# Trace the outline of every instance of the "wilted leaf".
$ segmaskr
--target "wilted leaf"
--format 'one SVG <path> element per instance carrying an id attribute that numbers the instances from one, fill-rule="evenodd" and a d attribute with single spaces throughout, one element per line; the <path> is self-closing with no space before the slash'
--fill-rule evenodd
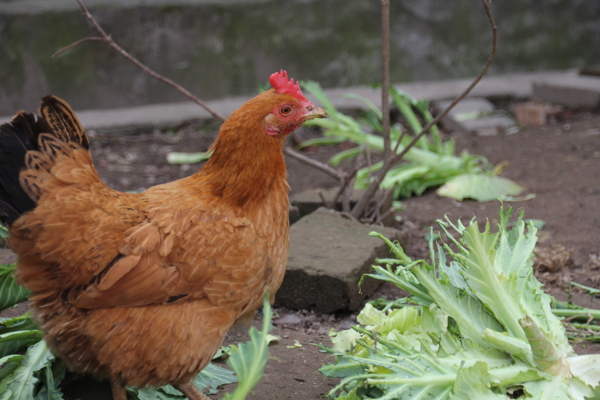
<path id="1" fill-rule="evenodd" d="M 282 338 L 276 335 L 268 334 L 266 337 L 267 342 L 269 345 L 279 343 L 279 342 L 281 339 Z"/>
<path id="2" fill-rule="evenodd" d="M 194 378 L 192 382 L 201 390 L 209 394 L 216 394 L 217 392 L 216 388 L 222 385 L 238 382 L 238 380 L 233 371 L 217 366 L 211 363 Z M 208 391 L 203 389 L 208 388 Z"/>
<path id="3" fill-rule="evenodd" d="M 210 362 L 191 382 L 203 392 L 209 394 L 216 394 L 218 386 L 237 382 L 237 379 L 233 372 L 227 369 L 216 366 Z M 185 400 L 186 398 L 182 393 L 169 384 L 158 388 L 143 388 L 139 389 L 127 388 L 128 393 L 134 396 L 139 400 Z"/>
<path id="4" fill-rule="evenodd" d="M 11 376 L 15 369 L 19 367 L 24 356 L 20 354 L 12 354 L 7 356 L 0 358 L 0 393 L 3 393 L 6 389 L 8 384 L 8 380 L 7 378 Z"/>
<path id="5" fill-rule="evenodd" d="M 272 312 L 267 295 L 265 295 L 263 310 L 263 324 L 262 331 L 258 332 L 254 327 L 249 328 L 250 341 L 240 344 L 236 347 L 232 346 L 232 353 L 226 363 L 236 372 L 239 380 L 238 386 L 232 394 L 226 394 L 224 399 L 229 400 L 244 400 L 260 379 L 262 377 L 266 363 L 268 354 L 268 344 L 266 338 L 267 335 L 272 328 L 271 322 Z"/>
<path id="6" fill-rule="evenodd" d="M 169 394 L 162 390 L 162 388 L 152 389 L 154 388 L 142 388 L 137 390 L 132 389 L 128 389 L 128 393 L 132 394 L 134 396 L 139 400 L 184 400 L 186 399 L 179 391 L 180 395 L 173 394 Z"/>
<path id="7" fill-rule="evenodd" d="M 495 200 L 517 195 L 522 192 L 522 187 L 509 179 L 494 175 L 488 174 L 480 174 L 466 173 L 455 177 L 447 182 L 438 189 L 437 193 L 441 196 L 453 198 L 460 201 L 466 198 L 473 199 L 482 202 Z"/>
<path id="8" fill-rule="evenodd" d="M 37 326 L 30 317 L 29 313 L 20 316 L 8 318 L 0 318 L 0 334 L 17 331 L 34 330 L 38 328 Z"/>
<path id="9" fill-rule="evenodd" d="M 63 400 L 63 394 L 58 387 L 59 382 L 55 382 L 53 371 L 51 366 L 47 365 L 39 378 L 43 381 L 43 385 L 39 392 L 35 396 L 34 400 Z"/>
<path id="10" fill-rule="evenodd" d="M 0 310 L 3 310 L 27 299 L 27 298 L 30 293 L 27 289 L 17 284 L 12 276 L 14 269 L 14 264 L 9 265 L 0 265 Z"/>
<path id="11" fill-rule="evenodd" d="M 39 341 L 38 343 L 28 348 L 27 352 L 21 361 L 21 364 L 8 379 L 7 391 L 11 394 L 5 398 L 8 400 L 14 400 L 33 399 L 36 385 L 39 380 L 36 373 L 48 365 L 54 358 L 44 341 Z"/>
<path id="12" fill-rule="evenodd" d="M 43 335 L 40 330 L 25 330 L 21 331 L 13 331 L 1 334 L 0 337 L 0 357 L 16 353 L 38 342 L 42 339 Z"/>

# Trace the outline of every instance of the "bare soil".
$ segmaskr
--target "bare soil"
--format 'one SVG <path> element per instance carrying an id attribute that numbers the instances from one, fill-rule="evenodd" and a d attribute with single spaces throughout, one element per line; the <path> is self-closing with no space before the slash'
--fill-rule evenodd
<path id="1" fill-rule="evenodd" d="M 540 231 L 536 273 L 549 293 L 564 301 L 572 296 L 574 302 L 587 307 L 600 308 L 600 299 L 595 300 L 568 285 L 571 280 L 594 288 L 600 288 L 600 113 L 564 111 L 543 127 L 525 128 L 513 135 L 479 136 L 452 133 L 458 151 L 466 150 L 486 157 L 493 165 L 507 160 L 510 164 L 502 173 L 526 188 L 525 194 L 534 193 L 535 199 L 506 203 L 512 206 L 525 209 L 525 217 L 544 220 L 546 226 Z M 323 399 L 337 381 L 325 378 L 317 371 L 329 356 L 319 351 L 318 344 L 330 345 L 328 334 L 331 328 L 346 329 L 355 322 L 355 314 L 319 315 L 311 312 L 276 309 L 273 334 L 281 337 L 279 343 L 272 345 L 265 375 L 248 400 Z M 92 134 L 94 160 L 102 178 L 112 187 L 121 190 L 137 190 L 186 176 L 196 171 L 198 166 L 167 164 L 166 155 L 172 151 L 205 151 L 214 139 L 218 127 L 210 125 L 190 125 L 173 132 L 155 132 L 126 136 Z M 447 213 L 466 222 L 474 216 L 480 221 L 497 219 L 499 202 L 480 203 L 472 201 L 459 202 L 438 196 L 432 191 L 422 196 L 403 200 L 404 208 L 399 214 L 403 219 L 395 227 L 409 229 L 410 237 L 405 246 L 407 253 L 414 258 L 427 257 L 425 237 L 428 228 Z M 321 172 L 290 158 L 288 165 L 290 186 L 294 192 L 316 187 L 333 187 L 337 182 Z M 247 338 L 247 327 L 238 327 L 228 335 L 228 343 L 234 343 Z M 329 148 L 309 149 L 313 157 L 325 161 L 337 150 Z M 397 289 L 385 284 L 372 298 L 386 296 L 390 298 L 401 295 Z M 576 350 L 581 353 L 600 353 L 600 345 L 586 342 L 577 345 Z M 83 395 L 72 392 L 69 398 L 91 398 L 88 393 Z M 260 315 L 252 324 L 259 326 Z M 224 390 L 232 391 L 235 384 Z"/>

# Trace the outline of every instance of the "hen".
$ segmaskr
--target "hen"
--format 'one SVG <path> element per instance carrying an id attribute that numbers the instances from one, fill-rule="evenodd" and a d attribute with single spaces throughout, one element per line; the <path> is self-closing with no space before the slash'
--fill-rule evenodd
<path id="1" fill-rule="evenodd" d="M 272 300 L 282 281 L 287 260 L 289 231 L 286 171 L 282 150 L 286 136 L 308 119 L 327 117 L 325 111 L 304 98 L 298 85 L 282 71 L 269 77 L 273 88 L 246 102 L 223 123 L 208 162 L 193 176 L 150 188 L 139 194 L 123 193 L 109 188 L 100 179 L 92 163 L 88 137 L 67 102 L 49 95 L 42 100 L 37 117 L 20 111 L 11 122 L 0 126 L 0 218 L 9 226 L 11 246 L 18 255 L 16 279 L 33 292 L 30 299 L 34 314 L 52 351 L 66 362 L 70 369 L 110 380 L 114 399 L 126 399 L 125 386 L 139 387 L 172 384 L 190 399 L 207 399 L 190 381 L 213 357 L 231 326 L 239 319 L 251 317 L 267 291 Z"/>

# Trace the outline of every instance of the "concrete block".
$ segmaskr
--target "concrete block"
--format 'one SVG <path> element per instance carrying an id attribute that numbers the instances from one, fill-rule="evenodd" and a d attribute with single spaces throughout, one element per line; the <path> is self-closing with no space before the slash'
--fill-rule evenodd
<path id="1" fill-rule="evenodd" d="M 371 265 L 375 262 L 375 258 L 390 257 L 389 247 L 379 239 L 368 235 L 372 231 L 378 231 L 393 240 L 405 241 L 405 236 L 399 231 L 389 228 L 361 224 L 343 217 L 339 213 L 322 207 L 313 213 L 302 218 L 290 228 L 290 251 L 287 271 L 283 283 L 276 296 L 276 305 L 294 309 L 312 309 L 324 313 L 346 310 L 355 310 L 360 306 L 365 297 L 373 293 L 382 282 L 371 278 L 365 279 L 360 289 L 358 284 L 363 274 L 372 272 Z"/>
<path id="2" fill-rule="evenodd" d="M 542 80 L 533 83 L 533 96 L 545 101 L 573 108 L 595 108 L 600 106 L 600 77 L 565 75 L 559 79 L 553 80 Z"/>

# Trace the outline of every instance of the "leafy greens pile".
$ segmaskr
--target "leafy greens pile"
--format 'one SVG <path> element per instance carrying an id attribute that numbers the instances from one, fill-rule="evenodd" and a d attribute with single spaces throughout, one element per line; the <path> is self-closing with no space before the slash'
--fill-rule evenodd
<path id="1" fill-rule="evenodd" d="M 498 176 L 505 165 L 492 166 L 483 156 L 471 155 L 466 152 L 456 156 L 453 140 L 443 140 L 437 127 L 433 126 L 427 136 L 423 136 L 404 156 L 406 162 L 393 167 L 386 175 L 381 184 L 382 188 L 393 189 L 396 198 L 420 195 L 428 188 L 441 186 L 438 191 L 439 195 L 457 199 L 472 198 L 479 201 L 488 201 L 518 195 L 523 189 L 511 180 Z M 358 100 L 367 106 L 361 117 L 355 119 L 337 110 L 317 83 L 313 82 L 305 82 L 302 87 L 314 96 L 327 112 L 330 118 L 307 121 L 306 126 L 318 126 L 322 128 L 324 137 L 307 140 L 300 146 L 319 145 L 328 145 L 351 141 L 359 146 L 338 153 L 329 160 L 332 165 L 337 165 L 343 160 L 354 158 L 362 152 L 383 152 L 384 142 L 382 136 L 382 111 L 366 98 L 351 94 L 346 97 Z M 392 86 L 390 92 L 394 105 L 400 112 L 404 120 L 404 126 L 397 124 L 391 127 L 390 136 L 393 149 L 400 140 L 397 152 L 403 151 L 405 147 L 423 128 L 421 119 L 428 123 L 434 119 L 429 110 L 429 101 L 417 100 Z M 373 178 L 374 173 L 382 167 L 383 163 L 379 162 L 359 170 L 356 176 L 355 189 L 366 189 Z"/>
<path id="2" fill-rule="evenodd" d="M 372 233 L 387 242 L 396 258 L 379 260 L 385 266 L 374 266 L 376 273 L 369 276 L 392 282 L 410 293 L 409 305 L 391 310 L 398 302 L 391 303 L 381 312 L 368 303 L 357 318 L 362 326 L 332 334 L 336 363 L 323 366 L 320 371 L 327 376 L 344 378 L 330 394 L 339 400 L 378 399 L 420 400 L 425 399 L 472 399 L 485 400 L 515 398 L 523 399 L 572 400 L 600 398 L 600 354 L 578 356 L 573 353 L 560 320 L 551 312 L 550 297 L 543 292 L 539 281 L 533 276 L 532 257 L 536 239 L 536 229 L 533 224 L 524 222 L 521 212 L 513 228 L 508 229 L 512 209 L 501 209 L 497 233 L 491 233 L 489 222 L 481 232 L 475 219 L 466 227 L 459 221 L 455 225 L 447 218 L 437 221 L 446 239 L 437 243 L 429 239 L 431 264 L 423 260 L 412 261 L 400 247 L 379 234 Z M 459 240 L 452 237 L 452 230 L 459 235 Z"/>

